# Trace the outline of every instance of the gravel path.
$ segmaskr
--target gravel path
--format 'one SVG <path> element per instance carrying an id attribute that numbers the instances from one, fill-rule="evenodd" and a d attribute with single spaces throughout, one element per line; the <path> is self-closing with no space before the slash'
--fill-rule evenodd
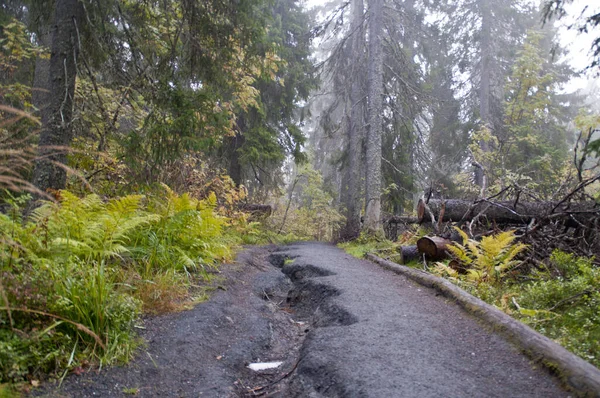
<path id="1" fill-rule="evenodd" d="M 326 326 L 313 329 L 304 343 L 297 372 L 291 384 L 290 396 L 389 397 L 555 397 L 568 396 L 553 377 L 543 370 L 534 368 L 528 359 L 503 339 L 488 330 L 454 304 L 431 291 L 410 282 L 405 278 L 384 270 L 370 262 L 356 259 L 332 246 L 320 244 L 305 244 L 290 248 L 285 254 L 296 259 L 290 267 L 316 266 L 325 274 L 333 275 L 306 279 L 296 283 L 295 296 L 301 296 L 326 291 L 329 297 L 320 302 L 307 305 L 308 299 L 298 301 L 297 307 L 314 310 L 312 322 Z"/>
<path id="2" fill-rule="evenodd" d="M 149 344 L 130 365 L 69 376 L 61 388 L 47 387 L 35 395 L 53 397 L 116 397 L 136 395 L 143 397 L 229 397 L 252 396 L 303 397 L 566 397 L 557 380 L 542 369 L 537 369 L 511 345 L 433 291 L 419 286 L 368 261 L 355 259 L 330 244 L 306 243 L 281 248 L 275 251 L 259 248 L 242 253 L 235 264 L 224 266 L 225 290 L 219 290 L 209 301 L 190 311 L 147 319 L 143 336 Z M 282 361 L 282 366 L 275 370 L 255 372 L 245 367 L 249 362 Z"/>

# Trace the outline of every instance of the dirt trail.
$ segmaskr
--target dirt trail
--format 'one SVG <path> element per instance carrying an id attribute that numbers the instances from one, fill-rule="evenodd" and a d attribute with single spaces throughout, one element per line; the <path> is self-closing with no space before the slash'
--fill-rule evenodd
<path id="1" fill-rule="evenodd" d="M 225 291 L 219 291 L 207 302 L 190 311 L 148 319 L 143 336 L 149 343 L 129 365 L 67 378 L 61 389 L 48 389 L 38 393 L 43 396 L 58 397 L 117 397 L 135 393 L 142 397 L 217 397 L 258 396 L 303 397 L 560 397 L 569 395 L 558 385 L 557 380 L 542 369 L 537 369 L 511 345 L 481 325 L 454 304 L 396 274 L 383 270 L 371 262 L 355 259 L 333 246 L 315 243 L 285 247 L 271 253 L 265 249 L 252 249 L 241 254 L 236 264 L 224 266 L 223 273 L 228 279 Z M 278 370 L 255 372 L 245 367 L 249 362 L 284 361 Z"/>

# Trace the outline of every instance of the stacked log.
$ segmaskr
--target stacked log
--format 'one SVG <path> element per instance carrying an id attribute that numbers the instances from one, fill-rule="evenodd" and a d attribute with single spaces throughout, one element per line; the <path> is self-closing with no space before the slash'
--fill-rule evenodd
<path id="1" fill-rule="evenodd" d="M 435 222 L 435 226 L 439 228 L 442 222 L 466 223 L 475 220 L 484 223 L 492 223 L 496 225 L 524 225 L 533 224 L 537 226 L 529 230 L 541 229 L 545 226 L 563 227 L 575 228 L 574 231 L 583 230 L 594 231 L 600 217 L 600 204 L 593 201 L 575 202 L 535 202 L 503 201 L 495 202 L 488 200 L 473 201 L 454 199 L 443 200 L 433 199 L 426 203 L 421 199 L 418 204 L 416 219 L 408 217 L 391 217 L 389 222 L 408 223 L 414 222 L 421 224 Z M 452 241 L 439 237 L 424 237 L 417 242 L 416 251 L 414 246 L 404 247 L 400 249 L 403 253 L 403 263 L 423 258 L 434 261 L 442 260 L 449 257 L 446 248 Z M 466 272 L 457 264 L 451 262 L 451 267 L 460 272 Z"/>
<path id="2" fill-rule="evenodd" d="M 407 246 L 403 246 L 399 248 L 399 252 L 401 255 L 400 263 L 405 264 L 411 261 L 417 260 L 421 258 L 421 256 L 416 245 L 411 245 Z"/>

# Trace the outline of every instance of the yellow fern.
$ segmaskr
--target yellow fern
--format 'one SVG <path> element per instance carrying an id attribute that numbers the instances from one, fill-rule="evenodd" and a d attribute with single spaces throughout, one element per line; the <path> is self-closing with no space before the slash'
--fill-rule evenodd
<path id="1" fill-rule="evenodd" d="M 468 269 L 466 278 L 471 281 L 478 283 L 485 282 L 496 284 L 506 277 L 507 272 L 511 270 L 520 263 L 515 259 L 527 246 L 521 243 L 514 244 L 516 237 L 513 231 L 507 231 L 494 235 L 484 237 L 480 242 L 471 239 L 461 230 L 455 227 L 463 239 L 463 244 L 455 243 L 448 247 L 449 252 Z"/>

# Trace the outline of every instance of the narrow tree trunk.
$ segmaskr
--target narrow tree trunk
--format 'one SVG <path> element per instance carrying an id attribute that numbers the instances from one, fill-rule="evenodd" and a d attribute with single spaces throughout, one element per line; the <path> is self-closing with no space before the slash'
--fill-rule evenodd
<path id="1" fill-rule="evenodd" d="M 236 185 L 236 186 L 240 186 L 243 182 L 242 171 L 242 166 L 240 160 L 240 155 L 239 150 L 243 144 L 244 137 L 241 133 L 236 132 L 234 136 L 226 138 L 228 142 L 229 156 L 229 162 L 228 173 L 231 178 Z"/>
<path id="2" fill-rule="evenodd" d="M 50 90 L 47 109 L 47 120 L 43 121 L 43 125 L 39 141 L 39 158 L 35 164 L 33 184 L 43 191 L 50 189 L 63 189 L 66 184 L 66 154 L 72 139 L 72 130 L 71 126 L 73 106 L 73 100 L 77 71 L 76 61 L 79 50 L 79 43 L 78 26 L 83 20 L 82 7 L 78 0 L 57 0 L 55 4 L 55 18 L 50 61 L 49 77 L 50 81 L 48 85 Z"/>
<path id="3" fill-rule="evenodd" d="M 360 214 L 361 208 L 360 201 L 361 149 L 363 133 L 363 117 L 361 84 L 362 78 L 360 62 L 362 57 L 360 56 L 363 39 L 361 28 L 364 16 L 364 5 L 362 0 L 353 0 L 353 17 L 351 27 L 352 41 L 350 62 L 351 66 L 350 78 L 352 82 L 349 99 L 349 108 L 348 139 L 345 189 L 348 189 L 345 196 L 346 216 L 346 224 L 341 234 L 341 240 L 349 240 L 357 238 L 360 233 Z"/>
<path id="4" fill-rule="evenodd" d="M 480 117 L 482 126 L 487 128 L 493 131 L 490 108 L 491 98 L 491 58 L 492 54 L 491 21 L 490 7 L 487 1 L 483 0 L 480 4 L 482 17 L 481 38 L 481 68 L 479 93 L 480 105 Z M 486 164 L 475 164 L 475 183 L 484 190 L 486 185 Z M 482 139 L 478 143 L 480 148 L 484 153 L 490 150 L 488 142 Z"/>
<path id="5" fill-rule="evenodd" d="M 39 111 L 43 125 L 46 125 L 49 119 L 47 110 L 50 97 L 50 80 L 49 76 L 50 72 L 50 60 L 46 58 L 37 57 L 35 63 L 35 68 L 32 95 L 32 103 Z M 49 26 L 45 26 L 40 29 L 39 42 L 42 46 L 50 48 L 52 44 L 52 37 Z"/>
<path id="6" fill-rule="evenodd" d="M 383 90 L 383 55 L 382 51 L 383 21 L 382 15 L 383 5 L 383 0 L 371 0 L 369 8 L 369 63 L 368 70 L 369 126 L 367 142 L 366 165 L 366 204 L 364 228 L 369 233 L 378 235 L 382 233 L 381 219 L 381 190 L 382 118 L 383 108 L 382 104 Z"/>

